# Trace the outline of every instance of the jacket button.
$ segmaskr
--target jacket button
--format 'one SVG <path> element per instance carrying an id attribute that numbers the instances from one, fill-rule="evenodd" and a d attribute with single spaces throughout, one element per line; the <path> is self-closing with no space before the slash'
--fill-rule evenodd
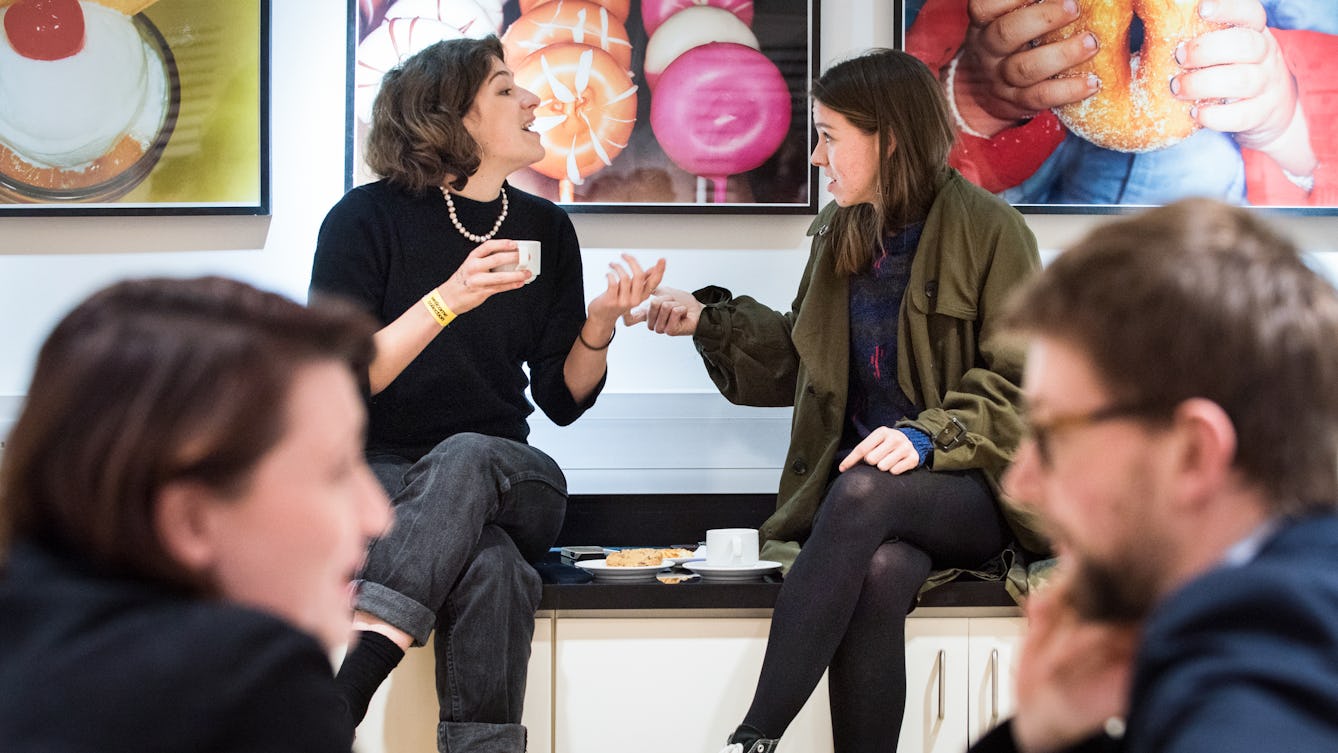
<path id="1" fill-rule="evenodd" d="M 806 462 L 802 459 L 797 459 L 792 463 L 791 470 L 797 475 L 805 475 L 808 469 Z"/>
<path id="2" fill-rule="evenodd" d="M 926 282 L 925 287 L 925 296 L 931 299 L 935 297 L 937 293 L 938 284 L 936 280 L 931 280 Z"/>
<path id="3" fill-rule="evenodd" d="M 805 391 L 808 395 L 812 396 L 816 395 L 816 388 L 810 384 L 805 387 Z"/>

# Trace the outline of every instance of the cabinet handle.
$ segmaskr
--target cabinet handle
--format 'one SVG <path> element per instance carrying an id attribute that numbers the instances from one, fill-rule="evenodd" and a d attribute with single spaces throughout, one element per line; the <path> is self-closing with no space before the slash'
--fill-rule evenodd
<path id="1" fill-rule="evenodd" d="M 991 683 L 991 708 L 990 723 L 992 727 L 999 721 L 999 660 L 998 649 L 996 648 L 991 651 L 990 663 Z"/>
<path id="2" fill-rule="evenodd" d="M 945 669 L 946 655 L 945 650 L 939 649 L 937 659 L 937 700 L 938 704 L 937 715 L 937 720 L 941 722 L 945 719 L 946 693 L 945 692 Z"/>

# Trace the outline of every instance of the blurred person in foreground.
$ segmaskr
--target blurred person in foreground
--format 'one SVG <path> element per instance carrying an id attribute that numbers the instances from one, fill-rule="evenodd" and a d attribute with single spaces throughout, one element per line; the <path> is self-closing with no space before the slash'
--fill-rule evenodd
<path id="1" fill-rule="evenodd" d="M 1013 303 L 1010 322 L 1031 337 L 1024 381 L 1031 430 L 1005 480 L 1006 491 L 1039 511 L 1060 553 L 1059 583 L 1031 597 L 1028 636 L 1019 665 L 1017 714 L 972 751 L 1124 751 L 1150 753 L 1338 750 L 1338 437 L 1338 293 L 1304 262 L 1293 245 L 1248 211 L 1205 199 L 1186 200 L 1101 226 L 1060 257 Z"/>
<path id="2" fill-rule="evenodd" d="M 82 302 L 57 325 L 40 351 L 23 411 L 7 440 L 0 476 L 0 743 L 4 751 L 350 751 L 353 734 L 339 706 L 329 654 L 350 639 L 350 583 L 365 554 L 366 542 L 390 523 L 389 503 L 362 456 L 365 414 L 358 384 L 372 356 L 374 324 L 360 313 L 338 307 L 310 308 L 222 277 L 190 280 L 149 279 L 117 283 Z"/>

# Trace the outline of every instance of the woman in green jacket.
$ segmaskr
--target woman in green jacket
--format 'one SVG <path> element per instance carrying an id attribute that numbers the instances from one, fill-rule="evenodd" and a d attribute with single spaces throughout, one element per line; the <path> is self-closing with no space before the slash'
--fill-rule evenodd
<path id="1" fill-rule="evenodd" d="M 813 223 L 811 255 L 791 311 L 783 314 L 714 286 L 692 293 L 661 287 L 646 314 L 650 329 L 672 335 L 692 335 L 710 375 L 727 399 L 746 405 L 794 405 L 791 442 L 779 488 L 778 511 L 763 524 L 764 556 L 790 564 L 774 613 L 767 651 L 752 705 L 724 751 L 770 752 L 827 669 L 835 749 L 841 753 L 896 750 L 905 701 L 904 621 L 931 569 L 978 567 L 998 554 L 1015 537 L 1034 547 L 1039 544 L 1028 522 L 1000 503 L 998 481 L 1023 431 L 1019 410 L 1022 351 L 999 330 L 997 320 L 1004 298 L 1039 265 L 1034 237 L 1016 210 L 965 180 L 946 164 L 954 133 L 949 107 L 933 74 L 915 58 L 899 51 L 877 50 L 831 67 L 814 86 L 813 112 L 818 141 L 810 160 L 824 171 L 834 200 Z"/>

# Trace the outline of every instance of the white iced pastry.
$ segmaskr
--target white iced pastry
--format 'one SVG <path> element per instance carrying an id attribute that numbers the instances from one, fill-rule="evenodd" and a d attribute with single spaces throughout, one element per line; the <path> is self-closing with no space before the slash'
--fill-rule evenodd
<path id="1" fill-rule="evenodd" d="M 130 17 L 92 2 L 80 1 L 85 17 L 85 41 L 81 51 L 59 60 L 36 60 L 19 55 L 0 31 L 0 143 L 34 166 L 76 169 L 102 156 L 128 133 L 146 148 L 157 134 L 167 102 L 167 83 L 164 67 L 143 39 Z M 0 24 L 6 10 L 0 8 Z"/>
<path id="2" fill-rule="evenodd" d="M 502 3 L 495 0 L 396 0 L 386 11 L 384 19 L 423 17 L 433 19 L 457 28 L 465 35 L 472 38 L 481 38 L 489 34 L 500 34 L 503 17 Z"/>

